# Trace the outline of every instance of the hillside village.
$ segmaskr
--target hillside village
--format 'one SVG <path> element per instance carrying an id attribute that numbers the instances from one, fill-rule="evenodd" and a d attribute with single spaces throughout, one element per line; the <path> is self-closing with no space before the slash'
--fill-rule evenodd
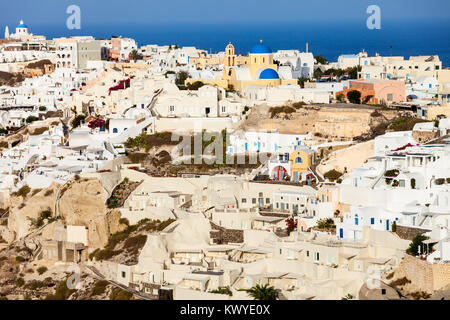
<path id="1" fill-rule="evenodd" d="M 449 299 L 450 283 L 450 70 L 445 68 L 437 55 L 405 57 L 370 55 L 364 51 L 351 55 L 342 55 L 334 63 L 308 50 L 271 50 L 267 43 L 257 40 L 249 54 L 239 54 L 232 43 L 224 44 L 224 52 L 214 53 L 192 47 L 149 45 L 139 46 L 134 39 L 117 37 L 101 41 L 89 36 L 50 39 L 32 34 L 22 20 L 12 35 L 7 32 L 0 44 L 0 299 L 59 300 L 242 300 L 251 299 L 254 288 L 272 289 L 279 300 L 390 300 Z M 78 269 L 80 273 L 77 289 L 68 288 L 66 280 Z"/>

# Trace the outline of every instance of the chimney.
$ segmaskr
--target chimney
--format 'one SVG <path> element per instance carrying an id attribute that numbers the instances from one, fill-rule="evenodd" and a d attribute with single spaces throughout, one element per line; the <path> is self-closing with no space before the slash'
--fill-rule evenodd
<path id="1" fill-rule="evenodd" d="M 306 43 L 306 53 L 310 52 L 309 51 L 309 45 L 310 44 Z"/>

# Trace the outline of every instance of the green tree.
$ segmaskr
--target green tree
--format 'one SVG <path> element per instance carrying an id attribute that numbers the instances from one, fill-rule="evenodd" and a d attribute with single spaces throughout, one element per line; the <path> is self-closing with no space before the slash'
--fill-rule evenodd
<path id="1" fill-rule="evenodd" d="M 422 242 L 430 238 L 427 237 L 422 234 L 418 234 L 420 235 L 415 236 L 410 244 L 409 248 L 407 249 L 407 253 L 411 255 L 416 256 L 419 254 L 419 246 L 421 249 L 421 253 L 423 253 L 423 249 L 424 247 Z"/>
<path id="2" fill-rule="evenodd" d="M 361 103 L 361 92 L 357 90 L 353 90 L 347 93 L 347 97 L 350 102 L 350 103 L 359 104 Z"/>
<path id="3" fill-rule="evenodd" d="M 144 57 L 140 54 L 138 52 L 135 48 L 134 51 L 133 49 L 130 55 L 130 58 L 135 61 L 136 61 L 143 58 Z"/>
<path id="4" fill-rule="evenodd" d="M 190 76 L 188 72 L 184 71 L 179 71 L 176 75 L 175 84 L 179 87 L 184 87 L 185 85 L 185 80 Z"/>
<path id="5" fill-rule="evenodd" d="M 309 80 L 308 78 L 298 78 L 298 86 L 299 84 L 301 88 L 305 88 L 304 87 L 305 82 Z"/>
<path id="6" fill-rule="evenodd" d="M 200 81 L 196 81 L 192 83 L 188 83 L 186 86 L 188 90 L 197 90 L 203 86 L 206 85 L 202 82 Z"/>
<path id="7" fill-rule="evenodd" d="M 240 290 L 246 292 L 255 300 L 277 300 L 278 298 L 278 293 L 272 285 L 270 288 L 268 284 L 262 286 L 258 284 L 257 285 L 247 290 Z"/>
<path id="8" fill-rule="evenodd" d="M 324 57 L 321 55 L 317 55 L 314 57 L 318 64 L 328 64 L 328 60 Z"/>
<path id="9" fill-rule="evenodd" d="M 26 118 L 26 122 L 29 123 L 31 123 L 40 119 L 34 116 L 30 116 Z"/>

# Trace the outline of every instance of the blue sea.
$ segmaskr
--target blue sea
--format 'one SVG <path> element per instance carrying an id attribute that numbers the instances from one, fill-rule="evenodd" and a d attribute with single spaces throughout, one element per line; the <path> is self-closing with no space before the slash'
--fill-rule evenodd
<path id="1" fill-rule="evenodd" d="M 297 22 L 250 23 L 216 24 L 159 24 L 137 25 L 130 24 L 124 25 L 82 25 L 81 30 L 68 30 L 64 24 L 58 25 L 32 25 L 32 32 L 36 34 L 43 34 L 48 38 L 79 35 L 91 35 L 97 37 L 109 38 L 113 35 L 118 36 L 131 37 L 137 40 L 140 46 L 147 44 L 157 44 L 161 45 L 176 44 L 180 46 L 193 46 L 213 52 L 223 51 L 228 42 L 232 42 L 238 53 L 246 54 L 260 39 L 273 50 L 286 49 L 299 49 L 304 51 L 308 41 L 310 51 L 315 55 L 321 54 L 331 61 L 336 61 L 339 55 L 357 53 L 364 49 L 371 55 L 390 55 L 390 46 L 392 46 L 392 54 L 408 57 L 412 55 L 439 55 L 444 67 L 450 67 L 450 20 L 412 20 L 382 21 L 381 30 L 369 30 L 366 26 L 366 20 L 361 21 Z"/>

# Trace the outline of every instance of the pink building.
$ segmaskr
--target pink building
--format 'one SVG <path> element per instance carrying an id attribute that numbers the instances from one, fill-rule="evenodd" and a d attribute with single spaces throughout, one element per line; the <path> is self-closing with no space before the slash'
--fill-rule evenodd
<path id="1" fill-rule="evenodd" d="M 335 95 L 343 94 L 346 96 L 348 92 L 355 90 L 361 92 L 361 101 L 372 104 L 388 104 L 402 102 L 406 101 L 406 90 L 404 81 L 387 80 L 371 79 L 366 80 L 350 80 L 349 87 Z"/>

